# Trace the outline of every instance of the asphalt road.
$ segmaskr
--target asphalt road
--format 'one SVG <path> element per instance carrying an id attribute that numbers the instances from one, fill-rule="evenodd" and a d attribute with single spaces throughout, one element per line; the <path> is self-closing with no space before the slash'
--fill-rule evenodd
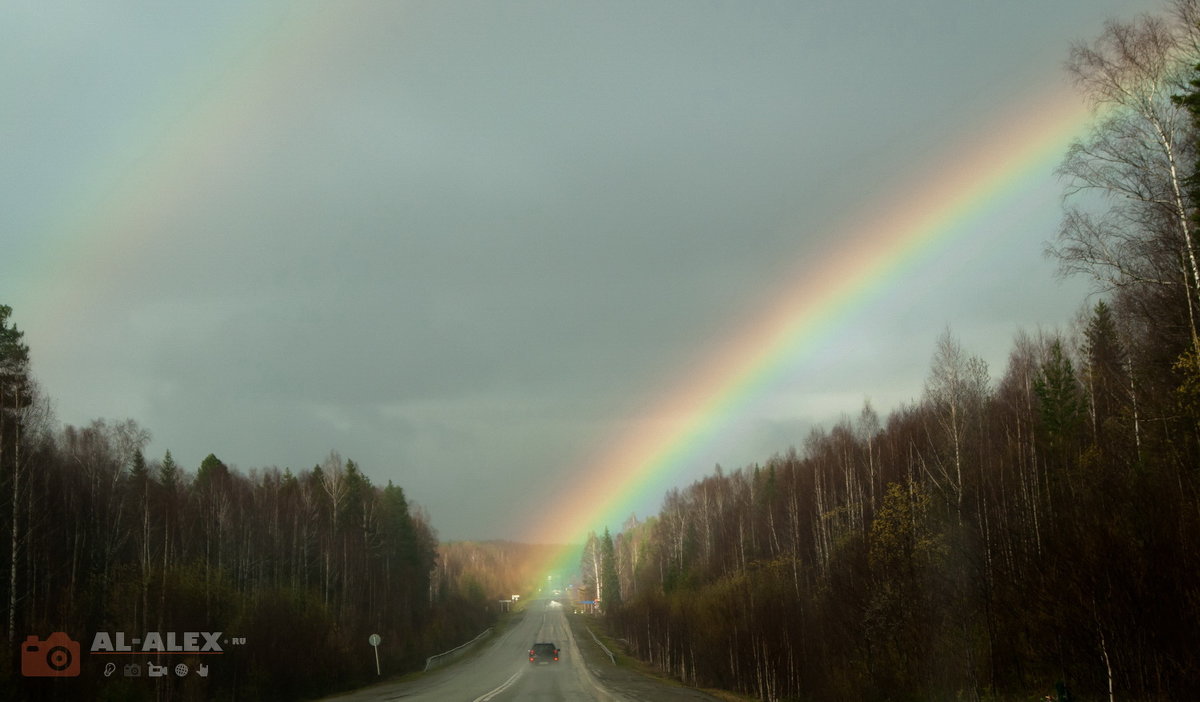
<path id="1" fill-rule="evenodd" d="M 380 685 L 331 698 L 327 702 L 380 702 L 400 699 L 411 700 L 482 702 L 503 702 L 512 700 L 583 701 L 624 699 L 611 695 L 598 684 L 586 666 L 568 626 L 562 608 L 554 602 L 535 602 L 520 621 L 490 642 L 480 642 L 485 648 L 480 652 L 409 682 Z M 554 642 L 560 649 L 560 662 L 548 664 L 530 664 L 527 653 L 533 642 Z"/>
<path id="2" fill-rule="evenodd" d="M 632 702 L 636 700 L 713 699 L 696 691 L 667 685 L 653 679 L 623 671 L 620 678 L 600 668 L 610 666 L 607 658 L 588 652 L 594 663 L 590 665 L 580 649 L 581 644 L 595 648 L 591 641 L 577 642 L 568 624 L 562 607 L 553 602 L 542 601 L 531 604 L 524 617 L 502 634 L 479 644 L 481 650 L 461 660 L 407 682 L 380 684 L 335 697 L 326 698 L 325 702 L 389 702 L 394 701 L 483 702 L 530 701 L 561 702 L 591 701 L 602 702 Z M 530 664 L 527 652 L 533 642 L 553 642 L 561 649 L 558 663 Z M 596 673 L 613 681 L 620 692 L 601 681 Z"/>

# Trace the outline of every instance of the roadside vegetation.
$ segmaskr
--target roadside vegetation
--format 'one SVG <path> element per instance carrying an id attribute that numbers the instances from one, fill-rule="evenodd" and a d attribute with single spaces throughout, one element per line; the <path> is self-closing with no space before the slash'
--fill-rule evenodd
<path id="1" fill-rule="evenodd" d="M 298 471 L 269 467 L 242 472 L 210 453 L 194 471 L 177 463 L 168 450 L 160 459 L 142 455 L 151 435 L 134 421 L 97 420 L 85 427 L 56 426 L 50 404 L 29 373 L 30 352 L 8 306 L 0 306 L 0 538 L 5 554 L 0 594 L 4 615 L 2 628 L 13 655 L 0 659 L 0 699 L 33 699 L 48 694 L 61 699 L 290 700 L 308 698 L 377 680 L 368 635 L 381 634 L 379 657 L 385 676 L 421 669 L 426 657 L 466 642 L 497 621 L 499 596 L 532 581 L 529 562 L 549 548 L 500 542 L 439 544 L 428 514 L 410 503 L 400 485 L 374 485 L 360 466 L 332 451 L 321 463 Z M 21 677 L 19 649 L 28 634 L 43 638 L 58 630 L 77 640 L 85 653 L 95 632 L 123 632 L 127 641 L 150 632 L 219 632 L 246 642 L 227 646 L 205 678 L 166 676 L 153 680 L 103 676 L 87 656 L 81 676 L 51 680 Z M 196 666 L 200 657 L 174 654 L 153 658 Z"/>
<path id="2" fill-rule="evenodd" d="M 1068 70 L 1096 113 L 1091 131 L 1069 148 L 1060 170 L 1067 193 L 1062 229 L 1048 248 L 1066 275 L 1089 275 L 1097 289 L 1070 330 L 1019 332 L 998 376 L 946 331 L 933 345 L 931 367 L 920 399 L 881 418 L 867 402 L 858 416 L 812 432 L 797 448 L 667 493 L 660 514 L 589 541 L 582 564 L 590 595 L 600 596 L 611 630 L 639 658 L 689 684 L 733 690 L 765 700 L 1038 699 L 1072 693 L 1075 699 L 1200 699 L 1200 656 L 1195 623 L 1200 620 L 1200 291 L 1196 233 L 1200 188 L 1196 165 L 1200 100 L 1200 13 L 1192 0 L 1177 0 L 1162 15 L 1110 23 L 1100 38 L 1071 48 Z"/>

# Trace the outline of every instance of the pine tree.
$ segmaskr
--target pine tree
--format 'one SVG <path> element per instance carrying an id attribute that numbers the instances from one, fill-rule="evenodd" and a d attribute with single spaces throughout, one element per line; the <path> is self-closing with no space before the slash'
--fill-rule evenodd
<path id="1" fill-rule="evenodd" d="M 8 305 L 0 305 L 0 476 L 8 474 L 11 487 L 11 520 L 9 574 L 9 601 L 7 627 L 10 645 L 14 640 L 16 624 L 15 620 L 17 600 L 17 574 L 20 538 L 21 459 L 20 453 L 21 429 L 20 411 L 32 402 L 31 382 L 28 374 L 29 348 L 22 341 L 24 333 L 7 322 L 12 310 Z"/>

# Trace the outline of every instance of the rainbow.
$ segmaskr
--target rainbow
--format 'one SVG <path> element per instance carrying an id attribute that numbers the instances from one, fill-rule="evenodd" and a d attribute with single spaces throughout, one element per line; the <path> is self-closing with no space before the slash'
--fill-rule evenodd
<path id="1" fill-rule="evenodd" d="M 704 455 L 754 402 L 762 398 L 801 359 L 820 349 L 840 319 L 878 299 L 921 259 L 956 236 L 968 235 L 975 219 L 1013 201 L 1030 180 L 1050 175 L 1071 139 L 1086 125 L 1091 113 L 1067 90 L 1054 90 L 1035 96 L 970 134 L 970 142 L 948 144 L 941 156 L 882 201 L 876 200 L 839 227 L 833 240 L 845 242 L 821 261 L 820 267 L 804 266 L 788 279 L 799 282 L 776 292 L 769 304 L 696 366 L 700 369 L 671 391 L 644 419 L 585 460 L 580 473 L 591 476 L 589 491 L 565 498 L 548 517 L 580 544 L 590 531 L 617 530 L 630 513 L 629 504 L 644 495 L 660 475 L 676 473 L 682 466 L 712 466 L 714 458 Z M 547 571 L 574 572 L 577 545 L 546 564 Z"/>
<path id="2" fill-rule="evenodd" d="M 132 273 L 130 260 L 162 234 L 170 217 L 193 206 L 197 196 L 252 154 L 251 146 L 266 137 L 273 121 L 265 111 L 294 108 L 303 96 L 305 72 L 317 69 L 328 54 L 337 50 L 336 38 L 351 30 L 353 15 L 325 5 L 280 9 L 264 3 L 237 12 L 213 41 L 198 45 L 190 64 L 169 75 L 160 76 L 163 90 L 149 95 L 129 113 L 135 116 L 63 181 L 58 200 L 37 228 L 40 233 L 38 249 L 25 253 L 31 263 L 28 278 L 41 284 L 20 307 L 29 310 L 28 319 L 53 319 L 55 328 L 68 329 L 75 317 L 88 313 L 77 301 L 106 292 Z M 39 340 L 40 348 L 53 348 L 54 338 Z"/>
<path id="3" fill-rule="evenodd" d="M 840 247 L 829 252 L 818 269 L 798 265 L 791 285 L 776 291 L 748 322 L 721 337 L 730 340 L 690 366 L 699 369 L 661 395 L 663 399 L 624 431 L 577 460 L 572 475 L 589 475 L 589 490 L 572 490 L 554 502 L 548 517 L 572 543 L 581 543 L 590 531 L 619 527 L 633 498 L 643 496 L 656 480 L 686 465 L 713 464 L 704 454 L 752 404 L 778 382 L 784 370 L 820 348 L 841 318 L 877 299 L 916 262 L 955 235 L 969 233 L 969 220 L 1007 200 L 1028 180 L 1048 173 L 1090 114 L 1067 90 L 1056 88 L 1032 97 L 973 133 L 970 142 L 953 143 L 888 196 L 865 198 L 862 211 L 834 229 Z M 299 98 L 299 79 L 338 46 L 337 36 L 355 30 L 352 14 L 318 5 L 281 19 L 265 14 L 242 23 L 255 29 L 237 33 L 199 58 L 192 73 L 175 77 L 173 89 L 147 103 L 142 121 L 131 125 L 65 188 L 52 218 L 38 227 L 48 233 L 39 250 L 25 256 L 43 268 L 29 272 L 30 280 L 54 282 L 30 296 L 30 319 L 55 319 L 57 327 L 67 327 L 81 291 L 128 273 L 126 256 L 153 240 L 168 215 L 188 206 L 241 150 L 261 140 L 271 121 L 254 112 L 266 106 L 281 110 Z M 573 546 L 546 566 L 568 568 Z M 215 82 L 221 84 L 219 99 L 199 99 Z M 132 164 L 124 154 L 140 151 L 144 156 Z"/>

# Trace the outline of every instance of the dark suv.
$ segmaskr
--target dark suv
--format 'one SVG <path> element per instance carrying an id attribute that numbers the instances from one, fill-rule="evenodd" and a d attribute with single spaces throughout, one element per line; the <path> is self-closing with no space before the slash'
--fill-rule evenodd
<path id="1" fill-rule="evenodd" d="M 559 661 L 559 650 L 554 643 L 548 642 L 541 643 L 534 643 L 529 652 L 529 659 L 530 663 L 547 664 Z"/>

